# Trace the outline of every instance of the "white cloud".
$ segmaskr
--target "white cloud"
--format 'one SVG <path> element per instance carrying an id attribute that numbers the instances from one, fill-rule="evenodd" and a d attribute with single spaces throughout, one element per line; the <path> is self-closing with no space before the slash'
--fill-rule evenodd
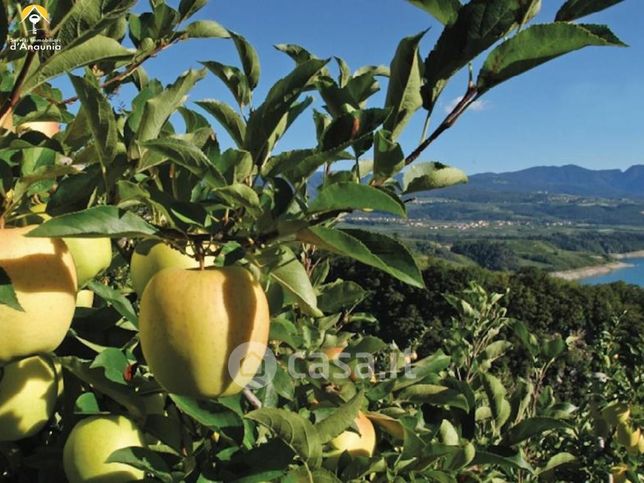
<path id="1" fill-rule="evenodd" d="M 489 102 L 482 100 L 476 100 L 470 105 L 468 109 L 473 111 L 478 112 L 488 109 L 490 106 Z M 462 100 L 463 96 L 459 96 L 452 100 L 449 104 L 445 106 L 445 111 L 447 114 L 451 113 L 458 103 Z"/>

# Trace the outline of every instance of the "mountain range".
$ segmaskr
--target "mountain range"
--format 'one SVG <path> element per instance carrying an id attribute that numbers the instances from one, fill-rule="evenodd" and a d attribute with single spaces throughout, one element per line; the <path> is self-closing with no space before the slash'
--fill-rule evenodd
<path id="1" fill-rule="evenodd" d="M 430 192 L 432 196 L 452 198 L 459 198 L 469 195 L 495 192 L 518 193 L 533 193 L 537 192 L 553 194 L 564 194 L 588 197 L 617 198 L 644 198 L 644 165 L 635 165 L 623 171 L 618 169 L 598 170 L 592 170 L 573 165 L 567 165 L 559 167 L 544 166 L 534 167 L 514 172 L 496 173 L 484 173 L 471 175 L 467 184 Z"/>

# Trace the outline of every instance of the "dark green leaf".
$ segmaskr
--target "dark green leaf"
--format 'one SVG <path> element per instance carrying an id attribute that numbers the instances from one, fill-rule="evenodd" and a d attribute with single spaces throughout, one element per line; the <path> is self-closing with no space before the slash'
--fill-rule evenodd
<path id="1" fill-rule="evenodd" d="M 352 229 L 340 230 L 317 226 L 309 228 L 298 233 L 298 239 L 335 253 L 353 258 L 365 264 L 379 269 L 412 286 L 423 288 L 424 282 L 420 271 L 413 257 L 403 245 L 393 239 L 381 234 Z"/>
<path id="2" fill-rule="evenodd" d="M 144 471 L 152 475 L 163 483 L 171 483 L 174 481 L 169 467 L 160 455 L 150 449 L 142 447 L 128 447 L 114 450 L 108 457 L 106 463 L 122 463 Z"/>
<path id="3" fill-rule="evenodd" d="M 515 450 L 503 447 L 491 447 L 486 450 L 477 449 L 475 457 L 470 464 L 475 465 L 496 465 L 508 469 L 524 469 L 533 473 L 533 469 L 524 457 L 521 450 Z"/>
<path id="4" fill-rule="evenodd" d="M 496 430 L 497 432 L 503 426 L 510 416 L 511 410 L 510 404 L 505 397 L 507 392 L 501 381 L 496 376 L 486 373 L 481 374 L 481 379 L 483 387 L 487 396 L 495 423 Z"/>
<path id="5" fill-rule="evenodd" d="M 260 63 L 257 53 L 251 44 L 242 36 L 233 32 L 229 32 L 237 49 L 250 89 L 254 90 L 258 83 L 260 75 Z"/>
<path id="6" fill-rule="evenodd" d="M 571 21 L 605 9 L 621 2 L 624 0 L 567 0 L 557 13 L 555 20 L 558 21 Z"/>
<path id="7" fill-rule="evenodd" d="M 18 311 L 24 312 L 24 310 L 20 304 L 18 300 L 17 296 L 12 284 L 9 276 L 4 269 L 0 266 L 0 305 L 6 305 L 11 308 Z"/>
<path id="8" fill-rule="evenodd" d="M 406 217 L 406 210 L 404 204 L 397 198 L 383 190 L 362 184 L 345 182 L 341 182 L 324 186 L 318 193 L 317 197 L 310 203 L 308 211 L 311 213 L 320 213 L 332 211 L 341 211 L 362 210 L 383 212 L 387 212 L 402 217 Z"/>
<path id="9" fill-rule="evenodd" d="M 251 113 L 246 132 L 245 147 L 252 153 L 255 164 L 262 165 L 270 153 L 277 139 L 276 132 L 279 132 L 279 126 L 297 99 L 308 84 L 326 64 L 326 60 L 311 59 L 299 65 L 288 75 L 276 83 L 270 90 L 264 102 L 256 110 Z"/>
<path id="10" fill-rule="evenodd" d="M 468 179 L 464 172 L 459 169 L 448 166 L 438 162 L 433 162 L 429 163 L 423 163 L 415 164 L 405 171 L 403 177 L 403 189 L 405 193 L 417 192 L 443 188 L 462 183 L 466 183 Z"/>
<path id="11" fill-rule="evenodd" d="M 207 99 L 202 101 L 198 101 L 197 104 L 204 109 L 216 119 L 224 127 L 238 147 L 241 147 L 244 141 L 246 130 L 246 124 L 242 117 L 227 104 L 217 100 L 211 99 Z"/>
<path id="12" fill-rule="evenodd" d="M 195 14 L 195 13 L 206 5 L 208 0 L 181 0 L 179 4 L 178 10 L 180 15 L 181 20 L 185 20 Z"/>
<path id="13" fill-rule="evenodd" d="M 392 141 L 397 139 L 412 116 L 422 105 L 420 59 L 418 51 L 420 42 L 426 31 L 413 36 L 402 39 L 398 46 L 396 53 L 390 67 L 390 77 L 385 104 L 386 107 L 391 109 L 391 113 L 382 127 L 390 132 Z M 454 0 L 457 4 L 459 0 Z"/>
<path id="14" fill-rule="evenodd" d="M 240 106 L 244 106 L 250 103 L 252 93 L 246 76 L 236 67 L 213 61 L 200 62 L 211 72 L 220 79 L 233 95 L 236 101 Z"/>
<path id="15" fill-rule="evenodd" d="M 185 100 L 186 96 L 196 83 L 205 76 L 205 70 L 190 70 L 182 75 L 171 85 L 160 93 L 149 99 L 145 102 L 140 122 L 138 128 L 138 134 L 137 141 L 142 142 L 157 138 L 167 120 L 170 116 Z"/>
<path id="16" fill-rule="evenodd" d="M 96 238 L 108 236 L 113 238 L 150 236 L 156 234 L 156 229 L 135 214 L 121 210 L 113 206 L 98 206 L 81 211 L 60 216 L 46 222 L 29 232 L 27 236 L 36 237 L 71 237 Z"/>
<path id="17" fill-rule="evenodd" d="M 356 282 L 337 280 L 332 283 L 325 285 L 320 288 L 320 293 L 318 297 L 318 306 L 323 312 L 330 313 L 334 313 L 339 311 L 344 308 L 352 307 L 356 305 L 364 299 L 366 295 L 366 291 L 361 288 Z"/>
<path id="18" fill-rule="evenodd" d="M 242 422 L 240 416 L 233 410 L 222 405 L 209 401 L 200 401 L 187 397 L 171 394 L 170 397 L 180 410 L 201 424 L 215 431 L 224 430 L 228 428 L 238 428 L 242 426 Z"/>
<path id="19" fill-rule="evenodd" d="M 566 23 L 554 23 L 550 24 L 531 26 L 498 46 L 491 52 L 480 71 L 477 83 L 479 93 L 482 93 L 511 78 L 562 55 L 589 46 L 625 45 L 624 44 L 612 42 L 595 34 L 583 26 Z"/>
<path id="20" fill-rule="evenodd" d="M 247 413 L 246 418 L 254 421 L 268 428 L 278 437 L 290 446 L 310 467 L 315 468 L 320 466 L 322 459 L 322 445 L 316 429 L 308 420 L 297 414 L 284 409 L 270 408 L 263 408 Z"/>
<path id="21" fill-rule="evenodd" d="M 331 414 L 326 419 L 316 423 L 315 427 L 317 430 L 321 443 L 326 443 L 346 430 L 353 422 L 357 416 L 364 400 L 364 394 L 361 392 L 354 396 L 351 400 L 338 408 L 335 408 Z"/>
<path id="22" fill-rule="evenodd" d="M 6 6 L 4 2 L 0 6 L 0 50 L 1 52 L 4 48 L 8 32 L 8 19 L 7 15 Z"/>
<path id="23" fill-rule="evenodd" d="M 469 413 L 470 408 L 466 397 L 461 393 L 445 386 L 430 384 L 416 384 L 406 388 L 400 393 L 399 398 L 405 400 L 413 402 L 430 404 L 435 405 L 442 405 L 459 408 Z"/>
<path id="24" fill-rule="evenodd" d="M 91 290 L 106 302 L 114 307 L 117 312 L 136 327 L 138 327 L 138 318 L 134 310 L 130 301 L 125 297 L 121 291 L 95 281 L 89 281 L 86 287 Z"/>
<path id="25" fill-rule="evenodd" d="M 87 116 L 88 124 L 94 140 L 94 146 L 100 161 L 104 169 L 111 164 L 116 153 L 118 139 L 118 135 L 116 121 L 111 105 L 107 99 L 95 84 L 83 78 L 70 75 L 70 78 Z"/>
<path id="26" fill-rule="evenodd" d="M 369 135 L 384 122 L 389 114 L 389 110 L 385 109 L 377 109 L 373 108 L 344 114 L 333 120 L 322 135 L 321 143 L 321 149 L 324 151 L 345 149 L 349 145 L 358 141 Z"/>
<path id="27" fill-rule="evenodd" d="M 455 21 L 458 15 L 458 12 L 461 7 L 459 0 L 407 0 L 412 4 L 432 15 L 440 22 L 445 25 L 450 25 Z"/>
<path id="28" fill-rule="evenodd" d="M 392 140 L 390 131 L 380 130 L 374 135 L 374 154 L 373 175 L 375 180 L 380 182 L 388 179 L 401 170 L 404 166 L 404 155 L 401 146 Z"/>
<path id="29" fill-rule="evenodd" d="M 522 421 L 503 434 L 503 440 L 502 444 L 509 446 L 514 446 L 532 437 L 540 435 L 548 431 L 559 429 L 567 429 L 571 426 L 564 421 L 552 418 L 542 417 L 532 417 Z"/>

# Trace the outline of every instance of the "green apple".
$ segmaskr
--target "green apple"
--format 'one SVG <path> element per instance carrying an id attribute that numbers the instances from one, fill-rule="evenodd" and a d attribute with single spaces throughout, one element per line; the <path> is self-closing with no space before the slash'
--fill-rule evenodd
<path id="1" fill-rule="evenodd" d="M 76 272 L 73 259 L 65 243 L 61 239 L 25 237 L 25 234 L 32 230 L 33 226 L 18 228 L 10 228 L 0 229 L 0 266 L 8 275 L 23 311 L 18 310 L 7 305 L 0 305 L 0 366 L 14 359 L 52 351 L 62 342 L 71 324 L 75 308 L 77 283 Z"/>
<path id="2" fill-rule="evenodd" d="M 111 242 L 109 238 L 63 238 L 68 247 L 73 257 L 77 272 L 78 280 L 78 285 L 80 288 L 110 266 L 112 259 L 112 253 Z"/>
<path id="3" fill-rule="evenodd" d="M 251 381 L 261 364 L 267 346 L 270 320 L 268 302 L 260 285 L 247 270 L 240 266 L 202 270 L 189 270 L 178 268 L 167 268 L 159 272 L 150 280 L 141 300 L 139 324 L 141 346 L 146 360 L 158 383 L 169 392 L 187 396 L 209 398 L 238 393 Z M 233 372 L 229 371 L 229 360 L 233 361 Z"/>
<path id="4" fill-rule="evenodd" d="M 195 259 L 160 241 L 156 240 L 147 240 L 138 244 L 134 251 L 131 261 L 131 275 L 133 287 L 138 296 L 141 297 L 145 288 L 152 277 L 157 273 L 166 268 L 174 267 L 179 268 L 199 268 L 199 263 Z"/>
<path id="5" fill-rule="evenodd" d="M 114 415 L 107 416 L 94 416 L 82 420 L 74 426 L 66 441 L 63 452 L 63 464 L 65 473 L 70 483 L 98 482 L 105 483 L 118 483 L 141 479 L 145 476 L 144 472 L 128 465 L 117 463 L 106 463 L 107 458 L 116 450 L 132 446 L 139 447 L 144 447 L 144 436 L 132 421 L 124 416 Z"/>
<path id="6" fill-rule="evenodd" d="M 360 411 L 354 422 L 358 432 L 352 431 L 345 431 L 335 438 L 330 441 L 331 446 L 339 452 L 347 451 L 353 456 L 372 456 L 376 446 L 376 436 L 374 427 L 370 420 Z"/>
<path id="7" fill-rule="evenodd" d="M 32 436 L 41 430 L 53 414 L 59 392 L 61 378 L 60 372 L 49 358 L 38 356 L 34 356 L 7 364 L 2 369 L 2 374 L 0 378 L 0 441 L 15 441 Z"/>

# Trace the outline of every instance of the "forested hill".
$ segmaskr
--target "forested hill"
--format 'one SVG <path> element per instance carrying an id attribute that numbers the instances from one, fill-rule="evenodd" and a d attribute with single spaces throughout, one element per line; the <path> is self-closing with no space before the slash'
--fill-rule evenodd
<path id="1" fill-rule="evenodd" d="M 542 192 L 609 198 L 644 198 L 644 165 L 635 165 L 623 171 L 617 169 L 601 170 L 592 170 L 573 165 L 567 165 L 561 167 L 541 166 L 513 172 L 499 173 L 483 173 L 470 176 L 468 184 L 449 188 L 432 192 L 432 196 L 455 198 L 461 198 L 484 192 L 514 192 L 519 193 Z"/>

